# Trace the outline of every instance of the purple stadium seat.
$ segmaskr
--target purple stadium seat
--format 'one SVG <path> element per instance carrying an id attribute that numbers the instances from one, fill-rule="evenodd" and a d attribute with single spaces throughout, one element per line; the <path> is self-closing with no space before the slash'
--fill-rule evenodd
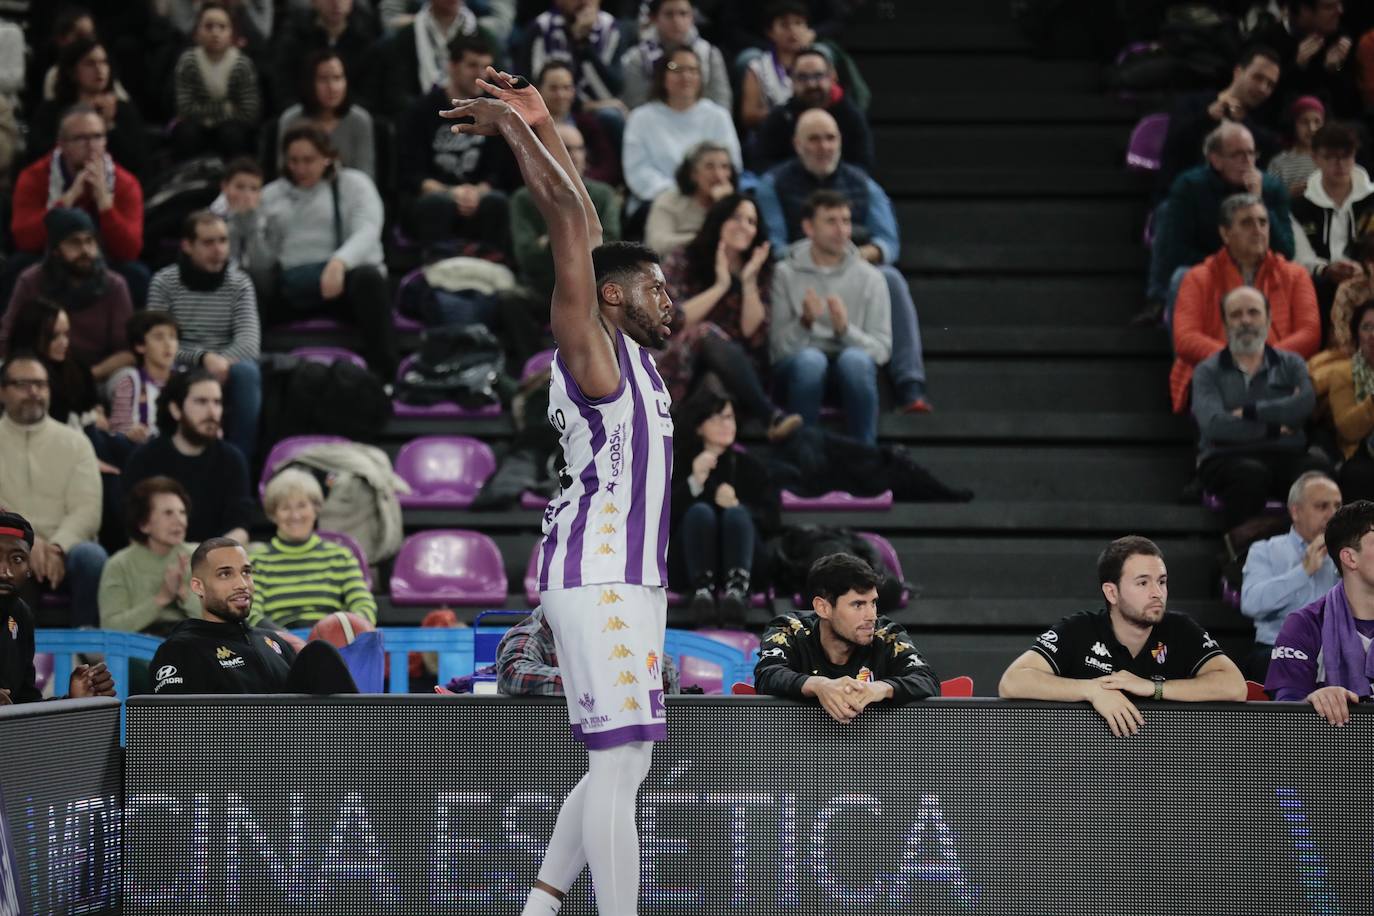
<path id="1" fill-rule="evenodd" d="M 1216 513 L 1224 512 L 1225 504 L 1220 496 L 1209 491 L 1203 491 L 1201 501 L 1203 507 L 1209 511 Z M 1279 500 L 1267 500 L 1264 506 L 1264 513 L 1270 515 L 1282 515 L 1287 513 L 1287 506 L 1285 501 Z"/>
<path id="2" fill-rule="evenodd" d="M 437 418 L 470 418 L 499 416 L 502 411 L 501 405 L 497 403 L 474 409 L 468 409 L 452 402 L 445 402 L 425 406 L 408 404 L 398 400 L 393 400 L 394 416 L 408 418 L 426 417 Z M 398 383 L 416 360 L 413 354 L 403 359 L 397 372 Z"/>
<path id="3" fill-rule="evenodd" d="M 481 532 L 460 530 L 435 530 L 414 534 L 407 538 L 395 560 L 390 582 L 391 600 L 397 605 L 417 605 L 504 606 L 507 595 L 507 579 L 500 550 L 491 538 Z"/>
<path id="4" fill-rule="evenodd" d="M 1145 171 L 1158 171 L 1161 167 L 1161 158 L 1169 124 L 1169 115 L 1164 113 L 1155 113 L 1143 117 L 1134 128 L 1129 141 L 1126 159 L 1127 166 L 1133 169 Z"/>
<path id="5" fill-rule="evenodd" d="M 881 535 L 871 532 L 859 531 L 857 535 L 867 541 L 874 547 L 883 563 L 898 580 L 904 582 L 905 578 L 897 552 L 890 542 Z M 909 600 L 909 590 L 903 588 L 899 607 L 905 607 Z"/>
<path id="6" fill-rule="evenodd" d="M 288 437 L 277 442 L 270 451 L 264 464 L 259 485 L 259 499 L 263 495 L 267 483 L 279 468 L 289 463 L 296 456 L 310 447 L 322 444 L 345 443 L 351 441 L 345 437 L 330 435 L 302 435 Z"/>
<path id="7" fill-rule="evenodd" d="M 527 490 L 522 492 L 520 500 L 521 509 L 541 511 L 549 504 L 550 500 L 542 495 L 531 491 Z"/>
<path id="8" fill-rule="evenodd" d="M 719 695 L 724 693 L 724 673 L 720 665 L 694 656 L 682 656 L 680 663 L 680 683 L 684 686 L 693 686 L 700 687 L 707 694 Z"/>
<path id="9" fill-rule="evenodd" d="M 1221 578 L 1221 593 L 1223 602 L 1234 609 L 1239 610 L 1241 602 L 1241 595 L 1239 590 L 1233 587 L 1225 577 Z"/>
<path id="10" fill-rule="evenodd" d="M 345 348 L 325 346 L 307 346 L 294 349 L 288 355 L 328 365 L 339 359 L 344 359 L 363 369 L 367 368 L 366 361 L 359 355 Z"/>
<path id="11" fill-rule="evenodd" d="M 405 315 L 393 309 L 393 325 L 396 330 L 403 333 L 407 333 L 411 332 L 416 333 L 423 331 L 425 327 L 423 323 L 415 319 Z"/>
<path id="12" fill-rule="evenodd" d="M 548 349 L 537 353 L 530 357 L 524 364 L 520 378 L 522 383 L 531 377 L 551 367 L 555 351 L 554 349 Z"/>
<path id="13" fill-rule="evenodd" d="M 368 559 L 363 549 L 357 540 L 347 533 L 321 530 L 317 530 L 317 534 L 324 540 L 339 544 L 350 550 L 358 562 L 366 585 L 371 589 L 373 584 L 373 579 Z"/>
<path id="14" fill-rule="evenodd" d="M 394 461 L 394 471 L 411 486 L 411 494 L 398 494 L 401 507 L 452 509 L 466 509 L 496 468 L 496 458 L 490 447 L 475 438 L 459 436 L 427 436 L 414 439 L 401 448 Z"/>
<path id="15" fill-rule="evenodd" d="M 893 504 L 893 492 L 889 490 L 875 496 L 863 497 L 839 491 L 835 491 L 816 497 L 803 497 L 784 489 L 781 493 L 781 506 L 784 511 L 889 511 Z"/>

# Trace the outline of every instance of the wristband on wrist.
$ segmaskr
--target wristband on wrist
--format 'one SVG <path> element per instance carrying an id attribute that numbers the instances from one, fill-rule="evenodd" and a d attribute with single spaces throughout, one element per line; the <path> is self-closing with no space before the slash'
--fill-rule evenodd
<path id="1" fill-rule="evenodd" d="M 1163 690 L 1166 678 L 1157 675 L 1152 678 L 1154 685 L 1153 700 L 1163 700 Z"/>

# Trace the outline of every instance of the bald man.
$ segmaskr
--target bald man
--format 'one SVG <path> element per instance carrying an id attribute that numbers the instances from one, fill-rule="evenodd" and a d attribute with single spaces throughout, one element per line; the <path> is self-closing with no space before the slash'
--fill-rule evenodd
<path id="1" fill-rule="evenodd" d="M 1208 134 L 1202 149 L 1207 162 L 1182 172 L 1174 182 L 1161 214 L 1157 211 L 1147 296 L 1152 302 L 1172 304 L 1186 270 L 1220 249 L 1223 244 L 1217 230 L 1221 201 L 1234 194 L 1245 193 L 1260 195 L 1269 213 L 1270 247 L 1289 261 L 1295 255 L 1288 194 L 1280 178 L 1258 171 L 1256 144 L 1250 131 L 1242 125 L 1228 120 Z"/>
<path id="2" fill-rule="evenodd" d="M 824 109 L 813 108 L 799 115 L 793 137 L 794 157 L 764 173 L 757 190 L 758 207 L 777 256 L 785 255 L 789 245 L 803 239 L 803 211 L 807 200 L 817 190 L 839 191 L 851 203 L 852 239 L 863 259 L 879 268 L 887 285 L 892 309 L 892 354 L 887 369 L 897 393 L 897 410 L 909 413 L 929 413 L 932 408 L 926 390 L 926 379 L 917 313 L 907 282 L 896 266 L 900 253 L 900 240 L 893 206 L 887 194 L 862 168 L 844 161 L 842 134 L 834 117 Z"/>

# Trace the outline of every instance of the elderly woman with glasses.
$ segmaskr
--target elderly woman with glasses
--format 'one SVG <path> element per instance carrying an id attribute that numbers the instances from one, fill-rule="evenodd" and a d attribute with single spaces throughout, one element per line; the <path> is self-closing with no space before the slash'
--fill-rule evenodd
<path id="1" fill-rule="evenodd" d="M 675 185 L 675 174 L 689 150 L 703 141 L 715 141 L 728 151 L 730 162 L 737 173 L 742 167 L 740 145 L 729 111 L 702 95 L 701 61 L 691 48 L 680 47 L 665 52 L 654 67 L 653 101 L 632 110 L 627 121 L 624 138 L 623 161 L 626 182 L 633 196 L 630 208 L 633 213 Z"/>
<path id="2" fill-rule="evenodd" d="M 308 628 L 332 612 L 343 611 L 357 613 L 375 624 L 377 607 L 354 555 L 344 546 L 322 539 L 315 529 L 324 498 L 320 484 L 312 474 L 297 468 L 288 468 L 275 475 L 264 490 L 264 512 L 278 527 L 266 548 L 253 554 L 255 586 L 251 618 L 254 623 L 265 617 L 284 629 Z"/>

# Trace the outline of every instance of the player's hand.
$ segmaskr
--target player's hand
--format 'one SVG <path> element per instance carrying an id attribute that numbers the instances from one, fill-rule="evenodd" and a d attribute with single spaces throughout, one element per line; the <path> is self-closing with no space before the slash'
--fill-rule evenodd
<path id="1" fill-rule="evenodd" d="M 113 678 L 103 662 L 95 665 L 80 665 L 73 670 L 69 684 L 69 697 L 76 698 L 115 695 Z"/>
<path id="2" fill-rule="evenodd" d="M 728 509 L 737 507 L 740 503 L 734 487 L 728 483 L 722 483 L 717 488 L 715 495 L 715 499 L 716 505 L 723 509 Z"/>
<path id="3" fill-rule="evenodd" d="M 1152 697 L 1154 693 L 1154 682 L 1125 671 L 1119 671 L 1094 679 L 1103 689 L 1119 691 L 1144 698 Z"/>
<path id="4" fill-rule="evenodd" d="M 1349 720 L 1349 704 L 1359 703 L 1359 696 L 1346 688 L 1335 686 L 1328 686 L 1314 691 L 1306 697 L 1306 701 L 1312 705 L 1319 717 L 1332 725 L 1339 726 L 1346 724 Z"/>
<path id="5" fill-rule="evenodd" d="M 713 453 L 704 450 L 693 460 L 691 476 L 700 483 L 704 483 L 716 466 L 718 457 Z"/>
<path id="6" fill-rule="evenodd" d="M 480 78 L 476 81 L 477 85 L 490 95 L 506 103 L 533 129 L 543 125 L 551 117 L 543 98 L 535 87 L 527 80 L 515 75 L 488 66 L 484 79 Z"/>
<path id="7" fill-rule="evenodd" d="M 771 242 L 765 242 L 758 246 L 743 267 L 740 274 L 741 282 L 745 285 L 756 283 L 763 266 L 768 260 L 771 250 Z"/>
<path id="8" fill-rule="evenodd" d="M 817 676 L 811 679 L 814 693 L 824 710 L 838 723 L 846 724 L 852 721 L 862 708 L 857 702 L 857 697 L 847 682 L 855 683 L 852 678 L 844 678 L 830 679 Z"/>
<path id="9" fill-rule="evenodd" d="M 1103 689 L 1099 684 L 1099 689 L 1095 689 L 1090 696 L 1090 702 L 1093 707 L 1104 719 L 1115 736 L 1124 737 L 1136 734 L 1145 721 L 1137 708 L 1119 690 Z"/>
<path id="10" fill-rule="evenodd" d="M 438 112 L 440 116 L 448 119 L 473 118 L 473 123 L 454 124 L 450 130 L 456 134 L 468 134 L 484 136 L 495 136 L 499 134 L 501 122 L 507 118 L 518 115 L 512 106 L 501 100 L 493 98 L 477 98 L 464 100 L 453 100 L 454 108 Z"/>
<path id="11" fill-rule="evenodd" d="M 1310 576 L 1315 575 L 1322 566 L 1327 554 L 1325 542 L 1323 533 L 1314 538 L 1305 550 L 1302 562 L 1303 569 Z"/>

